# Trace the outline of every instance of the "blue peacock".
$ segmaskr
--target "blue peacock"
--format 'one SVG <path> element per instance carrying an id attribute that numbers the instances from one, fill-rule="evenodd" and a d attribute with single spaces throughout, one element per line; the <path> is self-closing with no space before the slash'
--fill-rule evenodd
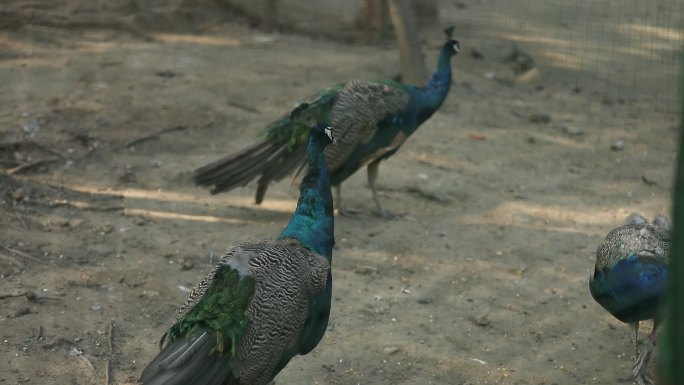
<path id="1" fill-rule="evenodd" d="M 658 327 L 663 320 L 661 309 L 666 291 L 666 283 L 669 272 L 670 239 L 671 225 L 669 219 L 660 215 L 655 217 L 650 224 L 642 215 L 632 214 L 627 220 L 627 224 L 614 229 L 608 234 L 605 240 L 598 248 L 594 275 L 590 279 L 589 286 L 592 296 L 598 303 L 619 320 L 630 325 L 632 332 L 632 341 L 638 357 L 632 369 L 632 379 L 640 385 L 653 383 L 645 371 L 655 343 Z M 653 329 L 648 339 L 640 351 L 638 347 L 638 335 L 639 321 L 654 319 Z"/>
<path id="2" fill-rule="evenodd" d="M 162 350 L 143 372 L 139 382 L 144 385 L 179 385 L 183 384 L 224 385 L 263 385 L 271 381 L 295 355 L 308 353 L 317 345 L 325 333 L 330 313 L 332 286 L 331 264 L 334 241 L 334 223 L 330 176 L 323 151 L 326 146 L 333 141 L 331 127 L 319 122 L 310 132 L 307 147 L 308 168 L 301 184 L 300 195 L 293 217 L 277 239 L 249 242 L 233 247 L 201 282 L 194 288 L 175 321 L 160 341 Z"/>
<path id="3" fill-rule="evenodd" d="M 391 216 L 379 201 L 376 183 L 379 163 L 393 155 L 416 129 L 439 109 L 449 92 L 452 80 L 451 57 L 460 51 L 460 43 L 452 38 L 453 27 L 445 30 L 448 39 L 441 49 L 436 70 L 424 86 L 418 86 L 390 81 L 351 81 L 334 85 L 318 93 L 306 102 L 299 103 L 292 112 L 266 126 L 266 137 L 252 146 L 206 165 L 196 170 L 193 175 L 196 185 L 211 187 L 214 194 L 231 190 L 236 187 L 245 185 L 258 176 L 255 202 L 261 204 L 270 183 L 300 172 L 304 162 L 308 121 L 329 121 L 335 129 L 338 145 L 327 148 L 325 154 L 331 173 L 332 185 L 336 187 L 336 207 L 341 214 L 352 212 L 343 209 L 341 194 L 341 183 L 366 164 L 368 181 L 378 213 L 384 216 Z"/>

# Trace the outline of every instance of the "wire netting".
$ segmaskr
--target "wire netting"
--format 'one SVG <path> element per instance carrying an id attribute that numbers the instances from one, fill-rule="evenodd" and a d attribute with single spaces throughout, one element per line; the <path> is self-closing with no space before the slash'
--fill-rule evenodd
<path id="1" fill-rule="evenodd" d="M 677 110 L 677 79 L 680 46 L 684 43 L 684 8 L 681 3 L 673 0 L 639 1 L 605 0 L 601 1 L 579 0 L 570 1 L 554 0 L 539 2 L 505 0 L 455 1 L 440 0 L 435 3 L 437 15 L 436 20 L 419 20 L 423 37 L 430 36 L 430 27 L 455 25 L 457 34 L 465 46 L 498 42 L 510 42 L 535 57 L 543 76 L 589 93 L 600 93 L 607 98 L 622 101 L 638 100 L 652 102 L 655 108 L 669 112 Z M 386 0 L 316 1 L 280 0 L 276 2 L 278 23 L 300 31 L 353 38 L 363 34 L 365 8 L 373 3 L 386 3 Z M 258 19 L 264 12 L 263 3 L 244 0 L 224 0 Z"/>

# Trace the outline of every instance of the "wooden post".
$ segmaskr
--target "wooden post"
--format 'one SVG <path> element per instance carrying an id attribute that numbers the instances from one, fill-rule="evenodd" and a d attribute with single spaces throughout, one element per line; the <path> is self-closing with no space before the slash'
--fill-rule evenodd
<path id="1" fill-rule="evenodd" d="M 265 30 L 269 32 L 273 31 L 277 24 L 277 4 L 278 0 L 262 0 L 261 19 L 261 27 Z"/>
<path id="2" fill-rule="evenodd" d="M 376 37 L 379 39 L 382 39 L 388 31 L 389 22 L 388 15 L 388 0 L 376 0 L 378 4 L 377 7 L 377 18 L 376 16 L 377 24 L 377 33 Z"/>
<path id="3" fill-rule="evenodd" d="M 388 15 L 387 8 L 388 10 L 387 0 L 365 0 L 363 16 L 364 36 L 366 42 L 381 40 L 388 29 Z"/>
<path id="4" fill-rule="evenodd" d="M 427 73 L 422 52 L 420 38 L 417 31 L 416 22 L 412 10 L 412 5 L 410 0 L 388 0 L 390 16 L 395 32 L 400 51 L 401 67 L 401 73 L 404 82 L 416 84 L 423 84 L 427 79 Z"/>
<path id="5" fill-rule="evenodd" d="M 376 0 L 365 0 L 364 9 L 363 25 L 365 34 L 364 35 L 366 42 L 369 42 L 373 40 L 373 33 L 375 26 L 375 8 L 374 4 Z"/>

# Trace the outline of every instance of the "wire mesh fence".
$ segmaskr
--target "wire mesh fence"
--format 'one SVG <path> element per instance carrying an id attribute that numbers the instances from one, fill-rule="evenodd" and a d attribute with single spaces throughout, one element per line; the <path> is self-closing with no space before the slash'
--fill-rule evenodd
<path id="1" fill-rule="evenodd" d="M 679 48 L 684 42 L 684 7 L 674 0 L 642 1 L 623 1 L 615 0 L 593 1 L 586 0 L 533 2 L 508 0 L 450 1 L 442 0 L 433 4 L 437 12 L 415 10 L 424 36 L 428 36 L 432 26 L 456 25 L 456 33 L 463 41 L 465 47 L 500 42 L 511 43 L 535 57 L 542 77 L 590 93 L 599 93 L 608 98 L 620 101 L 642 100 L 653 103 L 656 108 L 670 112 L 677 110 L 677 91 L 676 82 L 679 59 Z M 386 7 L 386 1 L 376 0 L 331 1 L 327 0 L 309 1 L 287 0 L 258 2 L 241 0 L 224 0 L 259 21 L 268 11 L 267 4 L 275 5 L 270 11 L 275 12 L 276 23 L 309 33 L 329 35 L 346 38 L 363 38 L 367 25 L 368 9 Z"/>
<path id="2" fill-rule="evenodd" d="M 683 8 L 676 0 L 647 2 L 603 0 L 439 0 L 414 2 L 425 60 L 432 69 L 446 26 L 453 25 L 463 49 L 454 63 L 454 84 L 443 107 L 383 169 L 383 193 L 393 207 L 412 215 L 389 223 L 363 212 L 360 219 L 340 219 L 340 247 L 336 250 L 334 320 L 323 345 L 278 381 L 286 383 L 555 383 L 612 383 L 628 374 L 633 359 L 626 328 L 592 301 L 585 284 L 598 242 L 632 210 L 668 213 L 675 153 L 673 123 L 679 114 L 677 81 L 684 41 Z M 287 182 L 272 186 L 265 206 L 253 205 L 253 186 L 215 197 L 188 182 L 191 170 L 250 144 L 263 128 L 312 91 L 348 79 L 391 79 L 398 71 L 399 54 L 384 0 L 33 0 L 0 2 L 0 128 L 0 172 L 20 176 L 15 184 L 42 180 L 64 186 L 58 193 L 30 185 L 20 189 L 0 182 L 0 243 L 31 252 L 55 265 L 22 272 L 24 279 L 63 293 L 57 307 L 23 313 L 26 299 L 6 300 L 5 336 L 0 355 L 15 357 L 0 374 L 0 381 L 32 383 L 48 377 L 59 383 L 96 383 L 99 370 L 118 384 L 135 377 L 157 352 L 156 342 L 192 283 L 216 261 L 216 251 L 259 234 L 277 233 L 297 199 Z M 362 171 L 347 189 L 351 206 L 371 207 Z M 111 319 L 117 320 L 114 350 L 101 340 Z M 95 363 L 75 367 L 71 351 L 78 347 Z M 0 266 L 0 277 L 17 276 L 11 258 Z M 657 111 L 624 119 L 634 109 Z M 320 35 L 343 41 L 310 38 Z M 56 321 L 44 323 L 46 313 Z"/>
<path id="3" fill-rule="evenodd" d="M 677 104 L 677 75 L 680 57 L 679 50 L 684 41 L 684 8 L 675 1 L 640 2 L 636 1 L 552 1 L 538 3 L 521 1 L 488 1 L 474 2 L 464 8 L 455 3 L 443 2 L 441 16 L 443 20 L 455 20 L 457 24 L 465 25 L 461 32 L 465 38 L 481 38 L 481 30 L 491 31 L 485 38 L 508 40 L 534 53 L 546 71 L 562 82 L 577 86 L 590 92 L 600 92 L 614 99 L 621 98 L 625 100 L 640 99 L 651 101 L 666 111 L 675 111 Z"/>

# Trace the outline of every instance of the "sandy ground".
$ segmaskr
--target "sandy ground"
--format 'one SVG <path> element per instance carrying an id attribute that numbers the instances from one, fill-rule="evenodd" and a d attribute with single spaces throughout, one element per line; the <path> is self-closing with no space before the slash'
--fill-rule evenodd
<path id="1" fill-rule="evenodd" d="M 285 34 L 266 35 L 237 21 L 215 22 L 217 11 L 210 8 L 202 28 L 187 28 L 187 18 L 179 22 L 181 32 L 158 32 L 143 25 L 130 30 L 40 23 L 26 27 L 8 20 L 0 31 L 0 167 L 14 176 L 0 176 L 0 384 L 121 384 L 133 381 L 158 350 L 157 342 L 191 289 L 229 247 L 245 240 L 276 236 L 294 209 L 297 189 L 284 181 L 271 187 L 263 205 L 252 205 L 253 185 L 214 197 L 188 182 L 189 171 L 255 140 L 263 126 L 315 90 L 343 80 L 389 78 L 397 73 L 397 52 L 392 44 L 359 45 Z M 512 42 L 495 38 L 481 19 L 468 23 L 469 41 L 462 38 L 463 47 L 476 46 L 485 59 L 475 60 L 467 47 L 454 61 L 454 86 L 442 108 L 411 137 L 399 153 L 381 166 L 379 183 L 386 208 L 407 215 L 390 221 L 375 217 L 364 171 L 342 184 L 347 205 L 362 210 L 358 217 L 337 217 L 333 267 L 334 297 L 330 326 L 323 341 L 311 354 L 294 359 L 277 378 L 278 384 L 609 384 L 626 376 L 633 360 L 628 328 L 602 310 L 589 295 L 587 282 L 598 243 L 633 210 L 649 216 L 668 212 L 677 134 L 675 113 L 655 105 L 653 93 L 614 98 L 614 89 L 589 93 L 555 76 L 565 70 L 528 47 L 542 73 L 530 82 L 515 82 L 510 65 L 497 57 L 512 50 Z M 437 30 L 424 33 L 426 58 L 432 69 L 442 37 Z M 126 20 L 130 10 L 116 8 L 108 14 Z M 623 141 L 624 149 L 611 150 L 615 141 Z"/>

